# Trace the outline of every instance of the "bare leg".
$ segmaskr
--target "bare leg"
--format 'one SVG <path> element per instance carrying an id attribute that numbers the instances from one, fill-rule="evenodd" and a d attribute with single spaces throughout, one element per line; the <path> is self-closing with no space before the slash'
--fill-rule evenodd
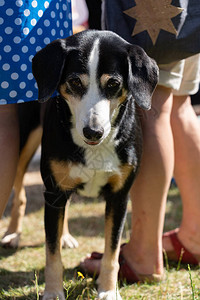
<path id="1" fill-rule="evenodd" d="M 189 96 L 174 96 L 173 107 L 171 121 L 173 131 L 175 151 L 175 166 L 174 173 L 176 181 L 180 190 L 183 206 L 183 215 L 178 236 L 183 245 L 194 254 L 198 254 L 200 259 L 200 220 L 199 216 L 200 206 L 200 186 L 199 182 L 200 176 L 200 125 L 198 120 L 191 105 L 190 98 Z M 163 238 L 163 245 L 166 251 L 169 251 L 173 249 L 169 238 Z"/>
<path id="2" fill-rule="evenodd" d="M 19 153 L 19 135 L 18 122 L 17 105 L 13 104 L 7 105 L 1 105 L 0 108 L 0 167 L 0 176 L 1 180 L 0 191 L 0 219 L 4 211 L 12 188 L 15 176 L 17 165 Z"/>
<path id="3" fill-rule="evenodd" d="M 142 162 L 140 171 L 131 191 L 132 207 L 132 231 L 130 241 L 123 250 L 123 253 L 130 265 L 140 274 L 162 274 L 163 270 L 162 245 L 162 235 L 165 211 L 166 200 L 174 165 L 173 142 L 171 127 L 170 122 L 170 117 L 172 105 L 172 95 L 170 90 L 163 87 L 157 87 L 152 100 L 152 109 L 144 114 L 143 123 L 144 147 Z"/>
<path id="4" fill-rule="evenodd" d="M 25 213 L 26 203 L 27 202 L 25 190 L 23 185 L 23 181 L 26 170 L 31 159 L 33 155 L 37 149 L 40 144 L 42 136 L 42 128 L 38 127 L 30 133 L 30 135 L 27 141 L 20 154 L 17 168 L 16 175 L 13 187 L 14 191 L 14 196 L 12 206 L 10 223 L 6 233 L 0 243 L 8 247 L 18 247 L 20 236 L 22 229 L 23 218 Z"/>

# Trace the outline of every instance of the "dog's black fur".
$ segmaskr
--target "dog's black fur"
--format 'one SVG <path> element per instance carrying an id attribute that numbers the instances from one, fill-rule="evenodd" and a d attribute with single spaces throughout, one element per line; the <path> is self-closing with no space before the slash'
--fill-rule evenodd
<path id="1" fill-rule="evenodd" d="M 117 167 L 113 162 L 114 168 L 107 170 L 105 164 L 106 150 L 102 159 L 101 175 L 96 195 L 104 197 L 106 204 L 105 222 L 106 242 L 105 251 L 99 281 L 99 299 L 121 299 L 116 292 L 117 267 L 112 266 L 117 264 L 119 249 L 119 242 L 126 211 L 128 193 L 139 167 L 142 150 L 142 136 L 138 111 L 139 107 L 143 109 L 151 109 L 151 96 L 158 81 L 158 69 L 156 63 L 139 47 L 128 43 L 115 34 L 107 31 L 86 31 L 62 40 L 58 40 L 50 44 L 36 55 L 33 60 L 33 73 L 38 84 L 39 92 L 39 101 L 43 102 L 49 99 L 56 90 L 61 94 L 48 101 L 44 123 L 44 130 L 42 144 L 41 171 L 46 190 L 45 195 L 45 224 L 47 253 L 46 284 L 44 299 L 56 299 L 56 295 L 63 299 L 62 284 L 62 269 L 60 259 L 60 240 L 65 204 L 72 193 L 85 194 L 91 196 L 87 185 L 91 183 L 94 178 L 90 176 L 82 177 L 81 168 L 89 172 L 91 164 L 88 160 L 87 151 L 92 154 L 100 148 L 102 152 L 107 146 L 111 152 L 108 156 L 108 160 L 112 157 L 118 161 Z M 78 121 L 74 116 L 73 105 L 75 100 L 77 107 L 87 96 L 90 83 L 93 79 L 97 82 L 97 96 L 101 99 L 106 99 L 106 103 L 115 103 L 114 116 L 110 118 L 111 128 L 107 136 L 103 137 L 106 126 L 99 124 L 93 116 L 78 135 L 76 125 Z M 89 70 L 90 58 L 94 44 L 98 39 L 98 55 L 95 78 L 92 78 Z M 77 165 L 80 171 L 72 180 L 70 173 Z M 82 82 L 85 75 L 88 82 Z M 55 277 L 60 279 L 53 283 Z M 59 267 L 54 267 L 56 262 Z"/>

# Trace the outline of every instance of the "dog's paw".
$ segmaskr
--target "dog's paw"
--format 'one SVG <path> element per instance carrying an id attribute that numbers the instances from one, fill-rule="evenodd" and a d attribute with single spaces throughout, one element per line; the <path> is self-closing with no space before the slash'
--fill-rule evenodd
<path id="1" fill-rule="evenodd" d="M 102 291 L 98 293 L 98 300 L 122 300 L 121 296 L 120 295 L 118 290 L 116 291 Z"/>
<path id="2" fill-rule="evenodd" d="M 68 233 L 68 234 L 63 235 L 62 238 L 62 247 L 65 248 L 77 248 L 79 245 L 77 241 L 72 235 Z"/>
<path id="3" fill-rule="evenodd" d="M 45 291 L 44 296 L 43 294 L 42 300 L 65 300 L 64 292 L 63 291 L 57 292 L 51 292 Z"/>
<path id="4" fill-rule="evenodd" d="M 1 241 L 1 245 L 4 247 L 13 248 L 17 248 L 19 246 L 20 234 L 21 233 L 10 233 L 12 234 L 6 233 L 2 239 Z"/>

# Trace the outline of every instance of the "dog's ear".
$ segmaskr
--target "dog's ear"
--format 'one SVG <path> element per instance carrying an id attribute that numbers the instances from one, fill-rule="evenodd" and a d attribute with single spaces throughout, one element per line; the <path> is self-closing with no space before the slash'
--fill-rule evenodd
<path id="1" fill-rule="evenodd" d="M 128 58 L 129 62 L 129 88 L 136 102 L 142 109 L 149 110 L 151 107 L 151 98 L 154 90 L 158 82 L 158 78 L 159 70 L 157 65 L 155 61 L 149 57 L 141 47 L 134 45 L 130 45 Z"/>
<path id="2" fill-rule="evenodd" d="M 34 57 L 32 61 L 32 71 L 37 83 L 38 87 L 38 98 L 39 102 L 44 102 L 48 100 L 52 95 L 57 88 L 60 81 L 65 61 L 66 54 L 66 50 L 65 45 L 63 40 L 56 40 L 48 45 L 37 53 Z"/>

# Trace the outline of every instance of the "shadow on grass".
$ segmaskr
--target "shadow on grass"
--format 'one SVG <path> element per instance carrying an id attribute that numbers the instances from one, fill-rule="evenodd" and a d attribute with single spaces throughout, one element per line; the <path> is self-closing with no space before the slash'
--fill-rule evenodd
<path id="1" fill-rule="evenodd" d="M 178 264 L 180 263 L 172 261 L 169 260 L 166 264 L 166 260 L 164 263 L 165 267 L 168 271 L 173 270 L 179 271 L 184 270 L 188 271 L 188 264 L 182 263 Z M 197 265 L 189 265 L 191 270 L 196 271 L 194 270 L 199 270 L 199 266 Z"/>
<path id="2" fill-rule="evenodd" d="M 0 246 L 0 261 L 2 257 L 3 258 L 6 258 L 15 254 L 15 253 L 20 251 L 26 248 L 36 248 L 43 247 L 44 245 L 44 243 L 35 243 L 37 244 L 30 243 L 32 244 L 28 243 L 30 244 L 25 244 L 17 248 L 13 248 L 5 247 Z"/>
<path id="3" fill-rule="evenodd" d="M 1 291 L 0 294 L 0 299 L 7 300 L 12 300 L 10 299 L 15 300 L 15 299 L 20 300 L 33 300 L 33 299 L 35 300 L 36 298 L 36 293 L 32 292 L 27 295 L 23 296 L 15 296 L 11 298 L 10 296 L 5 296 L 3 293 L 2 297 L 4 298 L 1 298 Z M 43 299 L 41 298 L 40 298 L 41 300 Z"/>
<path id="4" fill-rule="evenodd" d="M 96 216 L 91 216 L 72 218 L 69 219 L 69 225 L 70 231 L 72 234 L 73 235 L 78 236 L 97 237 L 95 236 L 103 237 L 104 235 L 104 215 L 99 215 L 98 217 Z"/>
<path id="5" fill-rule="evenodd" d="M 19 300 L 36 299 L 37 293 L 35 278 L 35 273 L 37 277 L 37 284 L 40 291 L 41 289 L 40 285 L 44 285 L 45 280 L 44 279 L 44 268 L 41 269 L 36 271 L 24 272 L 12 272 L 5 269 L 0 269 L 0 299 L 21 299 Z M 82 279 L 78 278 L 77 273 L 77 268 L 71 269 L 64 269 L 64 282 L 63 282 L 66 299 L 72 300 L 79 299 L 96 299 L 96 282 L 92 279 L 87 277 Z M 20 290 L 19 297 L 17 294 L 17 290 Z M 12 297 L 12 291 L 15 291 Z M 24 291 L 28 287 L 29 290 Z M 42 299 L 42 296 L 39 297 Z"/>
<path id="6" fill-rule="evenodd" d="M 2 289 L 6 291 L 9 288 L 13 288 L 11 289 L 22 287 L 29 285 L 30 286 L 35 286 L 35 271 L 29 271 L 25 272 L 21 271 L 14 271 L 14 272 L 6 270 L 7 269 L 0 269 L 0 290 Z M 41 269 L 36 271 L 38 278 L 38 283 L 40 284 L 44 283 L 44 268 Z"/>
<path id="7" fill-rule="evenodd" d="M 14 272 L 6 270 L 4 267 L 4 269 L 0 268 L 0 290 L 2 289 L 6 290 L 9 287 L 14 288 L 12 289 L 22 287 L 27 285 L 31 286 L 35 286 L 35 275 L 36 273 L 38 284 L 39 285 L 40 285 L 44 283 L 44 268 L 29 271 L 25 272 L 21 271 L 14 271 Z M 64 270 L 64 274 L 63 275 L 64 281 L 69 281 L 77 278 L 77 268 L 68 268 Z"/>
<path id="8" fill-rule="evenodd" d="M 36 299 L 35 273 L 35 271 L 24 272 L 22 271 L 12 272 L 5 269 L 0 269 L 0 299 L 22 299 L 26 300 L 31 299 Z M 38 285 L 43 284 L 44 282 L 44 268 L 41 269 L 36 271 L 37 275 Z"/>

